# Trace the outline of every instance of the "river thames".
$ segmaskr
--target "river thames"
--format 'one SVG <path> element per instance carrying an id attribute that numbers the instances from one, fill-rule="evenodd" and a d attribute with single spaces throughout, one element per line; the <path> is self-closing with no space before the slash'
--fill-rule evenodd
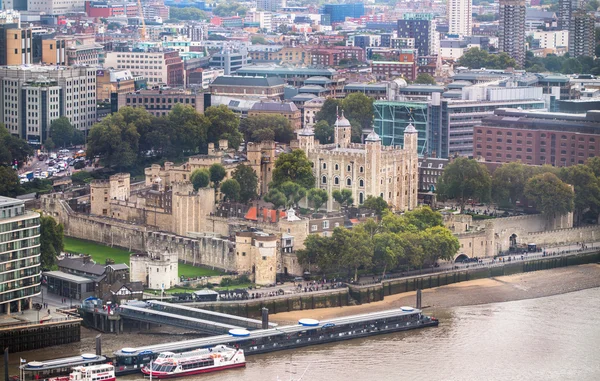
<path id="1" fill-rule="evenodd" d="M 247 368 L 226 371 L 208 375 L 185 377 L 189 381 L 290 380 L 320 381 L 397 380 L 409 379 L 438 380 L 600 380 L 600 287 L 565 294 L 535 299 L 426 311 L 440 319 L 440 327 L 398 333 L 248 357 Z M 119 376 L 119 380 L 135 381 L 144 379 L 141 375 Z M 105 335 L 104 340 L 114 340 L 114 336 L 109 338 Z"/>

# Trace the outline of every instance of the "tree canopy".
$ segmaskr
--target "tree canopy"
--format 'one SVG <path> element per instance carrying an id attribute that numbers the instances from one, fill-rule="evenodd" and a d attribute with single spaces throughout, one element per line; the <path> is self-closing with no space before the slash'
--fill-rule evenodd
<path id="1" fill-rule="evenodd" d="M 491 54 L 484 50 L 475 47 L 466 51 L 459 59 L 456 66 L 464 66 L 473 69 L 487 68 L 488 69 L 505 69 L 509 67 L 517 67 L 516 61 L 505 52 L 497 54 Z"/>
<path id="2" fill-rule="evenodd" d="M 255 171 L 252 167 L 242 164 L 237 166 L 232 175 L 233 179 L 237 181 L 240 186 L 240 194 L 239 201 L 243 203 L 247 203 L 252 200 L 256 199 L 258 196 L 257 192 L 258 184 L 258 179 L 257 175 Z"/>
<path id="3" fill-rule="evenodd" d="M 0 166 L 0 196 L 11 197 L 16 197 L 20 193 L 20 189 L 19 178 L 16 171 L 10 167 L 4 166 Z"/>
<path id="4" fill-rule="evenodd" d="M 375 211 L 377 215 L 381 216 L 382 215 L 384 211 L 389 209 L 389 206 L 387 202 L 381 196 L 375 197 L 371 195 L 367 196 L 363 203 L 363 207 L 370 209 Z"/>
<path id="5" fill-rule="evenodd" d="M 51 123 L 50 130 L 50 135 L 54 144 L 64 148 L 65 147 L 71 144 L 76 132 L 75 128 L 73 127 L 68 118 L 63 116 L 56 119 Z"/>
<path id="6" fill-rule="evenodd" d="M 208 19 L 206 13 L 199 9 L 194 7 L 184 7 L 180 8 L 176 7 L 170 7 L 169 12 L 169 16 L 171 19 L 182 20 L 191 20 L 195 21 L 206 20 Z"/>
<path id="7" fill-rule="evenodd" d="M 314 125 L 313 130 L 316 139 L 322 144 L 329 144 L 334 142 L 334 127 L 327 122 L 327 120 L 320 120 Z"/>
<path id="8" fill-rule="evenodd" d="M 288 119 L 282 115 L 276 114 L 264 114 L 260 115 L 255 115 L 245 118 L 240 121 L 239 129 L 247 142 L 257 142 L 273 140 L 277 142 L 289 144 L 295 137 L 295 133 L 293 127 Z"/>
<path id="9" fill-rule="evenodd" d="M 315 211 L 316 212 L 318 212 L 322 205 L 326 203 L 328 200 L 328 194 L 326 190 L 317 188 L 313 188 L 308 191 L 308 195 L 307 197 L 309 201 L 313 203 Z"/>
<path id="10" fill-rule="evenodd" d="M 340 100 L 331 98 L 326 99 L 320 111 L 314 116 L 317 124 L 322 121 L 326 121 L 329 127 L 328 129 L 323 123 L 319 127 L 320 130 L 318 138 L 321 143 L 325 143 L 321 139 L 326 140 L 329 136 L 333 137 L 333 129 L 338 115 L 341 116 L 342 112 L 349 121 L 352 127 L 352 140 L 355 142 L 361 142 L 362 129 L 367 129 L 371 127 L 374 119 L 374 112 L 373 99 L 362 93 L 353 93 Z M 317 135 L 316 129 L 314 134 Z"/>
<path id="11" fill-rule="evenodd" d="M 352 194 L 352 191 L 348 189 L 342 189 L 341 191 L 339 190 L 334 190 L 332 193 L 332 197 L 340 206 L 342 208 L 351 206 L 354 202 Z"/>
<path id="12" fill-rule="evenodd" d="M 195 191 L 199 190 L 197 189 L 208 187 L 210 183 L 210 174 L 208 170 L 204 169 L 197 169 L 191 174 L 190 179 L 190 180 L 193 185 Z"/>
<path id="13" fill-rule="evenodd" d="M 459 157 L 446 166 L 438 182 L 438 193 L 441 198 L 446 199 L 454 199 L 458 201 L 462 211 L 468 199 L 474 198 L 482 202 L 488 201 L 490 197 L 491 187 L 491 178 L 487 169 L 484 165 L 475 160 Z"/>
<path id="14" fill-rule="evenodd" d="M 436 85 L 437 83 L 434 77 L 426 73 L 420 73 L 417 77 L 414 82 L 416 84 L 425 84 Z"/>
<path id="15" fill-rule="evenodd" d="M 210 123 L 207 134 L 207 143 L 213 143 L 218 144 L 219 139 L 227 139 L 231 148 L 237 149 L 241 143 L 242 139 L 242 135 L 239 130 L 240 119 L 234 112 L 225 105 L 208 107 L 205 111 L 205 116 L 209 119 Z"/>
<path id="16" fill-rule="evenodd" d="M 4 124 L 0 123 L 0 165 L 9 166 L 14 165 L 16 160 L 18 168 L 23 166 L 28 157 L 33 155 L 33 149 L 28 145 L 26 141 L 10 134 L 10 133 L 6 128 Z"/>
<path id="17" fill-rule="evenodd" d="M 576 223 L 580 223 L 585 212 L 589 210 L 597 217 L 600 213 L 600 180 L 588 162 L 586 165 L 579 165 L 561 168 L 560 178 L 565 182 L 574 186 L 574 205 L 575 219 Z"/>
<path id="18" fill-rule="evenodd" d="M 46 270 L 52 269 L 56 264 L 56 258 L 62 251 L 64 247 L 63 241 L 64 235 L 64 229 L 62 224 L 58 224 L 51 216 L 40 216 L 40 239 L 41 261 L 42 268 Z"/>
<path id="19" fill-rule="evenodd" d="M 226 179 L 221 185 L 221 191 L 226 201 L 237 202 L 240 198 L 240 184 L 234 179 Z"/>
<path id="20" fill-rule="evenodd" d="M 327 237 L 310 234 L 305 241 L 305 249 L 297 251 L 298 259 L 308 270 L 315 266 L 324 273 L 343 271 L 357 279 L 359 268 L 384 274 L 388 271 L 411 268 L 419 268 L 426 265 L 431 265 L 439 260 L 452 260 L 460 248 L 459 242 L 443 224 L 441 214 L 425 207 L 403 215 L 396 215 L 386 211 L 383 219 L 380 223 L 370 219 L 350 230 L 341 227 L 335 228 L 331 236 Z"/>
<path id="21" fill-rule="evenodd" d="M 561 181 L 557 176 L 551 173 L 544 173 L 532 177 L 527 182 L 525 188 L 525 196 L 536 204 L 536 209 L 542 213 L 549 216 L 561 215 L 573 211 L 574 203 L 574 193 L 570 186 Z"/>
<path id="22" fill-rule="evenodd" d="M 222 17 L 239 16 L 244 17 L 247 11 L 246 7 L 237 2 L 232 2 L 226 1 L 224 2 L 220 2 L 212 11 L 214 15 Z"/>
<path id="23" fill-rule="evenodd" d="M 312 169 L 312 164 L 308 159 L 304 151 L 299 149 L 297 149 L 289 153 L 284 153 L 280 154 L 276 161 L 273 171 L 272 183 L 268 186 L 271 188 L 276 188 L 287 181 L 291 181 L 306 189 L 312 189 L 315 185 L 315 178 Z"/>

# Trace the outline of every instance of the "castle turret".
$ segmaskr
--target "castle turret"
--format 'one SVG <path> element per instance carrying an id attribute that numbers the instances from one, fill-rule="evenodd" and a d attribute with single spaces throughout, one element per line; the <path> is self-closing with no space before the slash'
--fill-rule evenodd
<path id="1" fill-rule="evenodd" d="M 404 146 L 403 148 L 406 152 L 405 160 L 406 164 L 407 172 L 406 174 L 408 179 L 407 190 L 406 209 L 411 210 L 417 207 L 418 173 L 418 166 L 417 168 L 418 160 L 418 132 L 411 122 L 406 128 L 404 132 Z"/>
<path id="2" fill-rule="evenodd" d="M 334 141 L 338 148 L 345 148 L 349 147 L 351 141 L 351 137 L 352 131 L 350 122 L 344 116 L 342 110 L 342 115 L 336 121 L 334 129 Z"/>
<path id="3" fill-rule="evenodd" d="M 404 150 L 412 151 L 417 152 L 418 142 L 418 132 L 411 122 L 405 129 L 404 134 Z"/>
<path id="4" fill-rule="evenodd" d="M 313 149 L 315 144 L 314 139 L 314 133 L 312 129 L 308 128 L 304 128 L 300 130 L 299 130 L 297 135 L 298 145 L 299 143 L 299 148 L 305 151 L 305 152 L 310 149 Z"/>

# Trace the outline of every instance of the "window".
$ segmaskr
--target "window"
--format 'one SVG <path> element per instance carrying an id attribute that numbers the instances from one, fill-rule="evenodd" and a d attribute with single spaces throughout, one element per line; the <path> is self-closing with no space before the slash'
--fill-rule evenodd
<path id="1" fill-rule="evenodd" d="M 323 229 L 328 229 L 329 227 L 329 221 L 323 221 L 322 225 Z"/>
<path id="2" fill-rule="evenodd" d="M 359 167 L 359 172 L 362 173 L 364 172 L 364 167 L 362 166 Z"/>
<path id="3" fill-rule="evenodd" d="M 322 169 L 327 169 L 327 164 L 325 163 L 322 164 Z"/>
<path id="4" fill-rule="evenodd" d="M 364 181 L 363 179 L 359 179 L 359 187 L 364 187 Z"/>
<path id="5" fill-rule="evenodd" d="M 335 185 L 339 185 L 339 179 L 338 177 L 334 177 L 334 183 Z"/>
<path id="6" fill-rule="evenodd" d="M 336 171 L 339 170 L 339 164 L 336 163 L 334 167 Z"/>
<path id="7" fill-rule="evenodd" d="M 314 225 L 311 226 L 311 231 L 317 231 L 317 225 L 316 224 Z"/>
<path id="8" fill-rule="evenodd" d="M 347 171 L 350 172 L 351 170 L 351 165 L 348 165 L 347 167 Z"/>
<path id="9" fill-rule="evenodd" d="M 346 182 L 347 186 L 351 186 L 352 184 L 352 182 L 350 178 L 347 178 Z"/>
<path id="10" fill-rule="evenodd" d="M 327 182 L 327 178 L 326 176 L 322 176 L 322 184 L 326 184 Z"/>

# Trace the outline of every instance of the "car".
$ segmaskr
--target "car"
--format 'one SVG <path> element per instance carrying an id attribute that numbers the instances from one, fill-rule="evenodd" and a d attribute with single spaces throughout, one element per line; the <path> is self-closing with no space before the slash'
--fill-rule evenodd
<path id="1" fill-rule="evenodd" d="M 59 153 L 63 154 L 67 154 L 71 152 L 67 149 L 62 149 L 58 151 L 60 152 Z"/>
<path id="2" fill-rule="evenodd" d="M 20 180 L 20 184 L 28 183 L 30 181 L 26 178 L 21 178 Z"/>

